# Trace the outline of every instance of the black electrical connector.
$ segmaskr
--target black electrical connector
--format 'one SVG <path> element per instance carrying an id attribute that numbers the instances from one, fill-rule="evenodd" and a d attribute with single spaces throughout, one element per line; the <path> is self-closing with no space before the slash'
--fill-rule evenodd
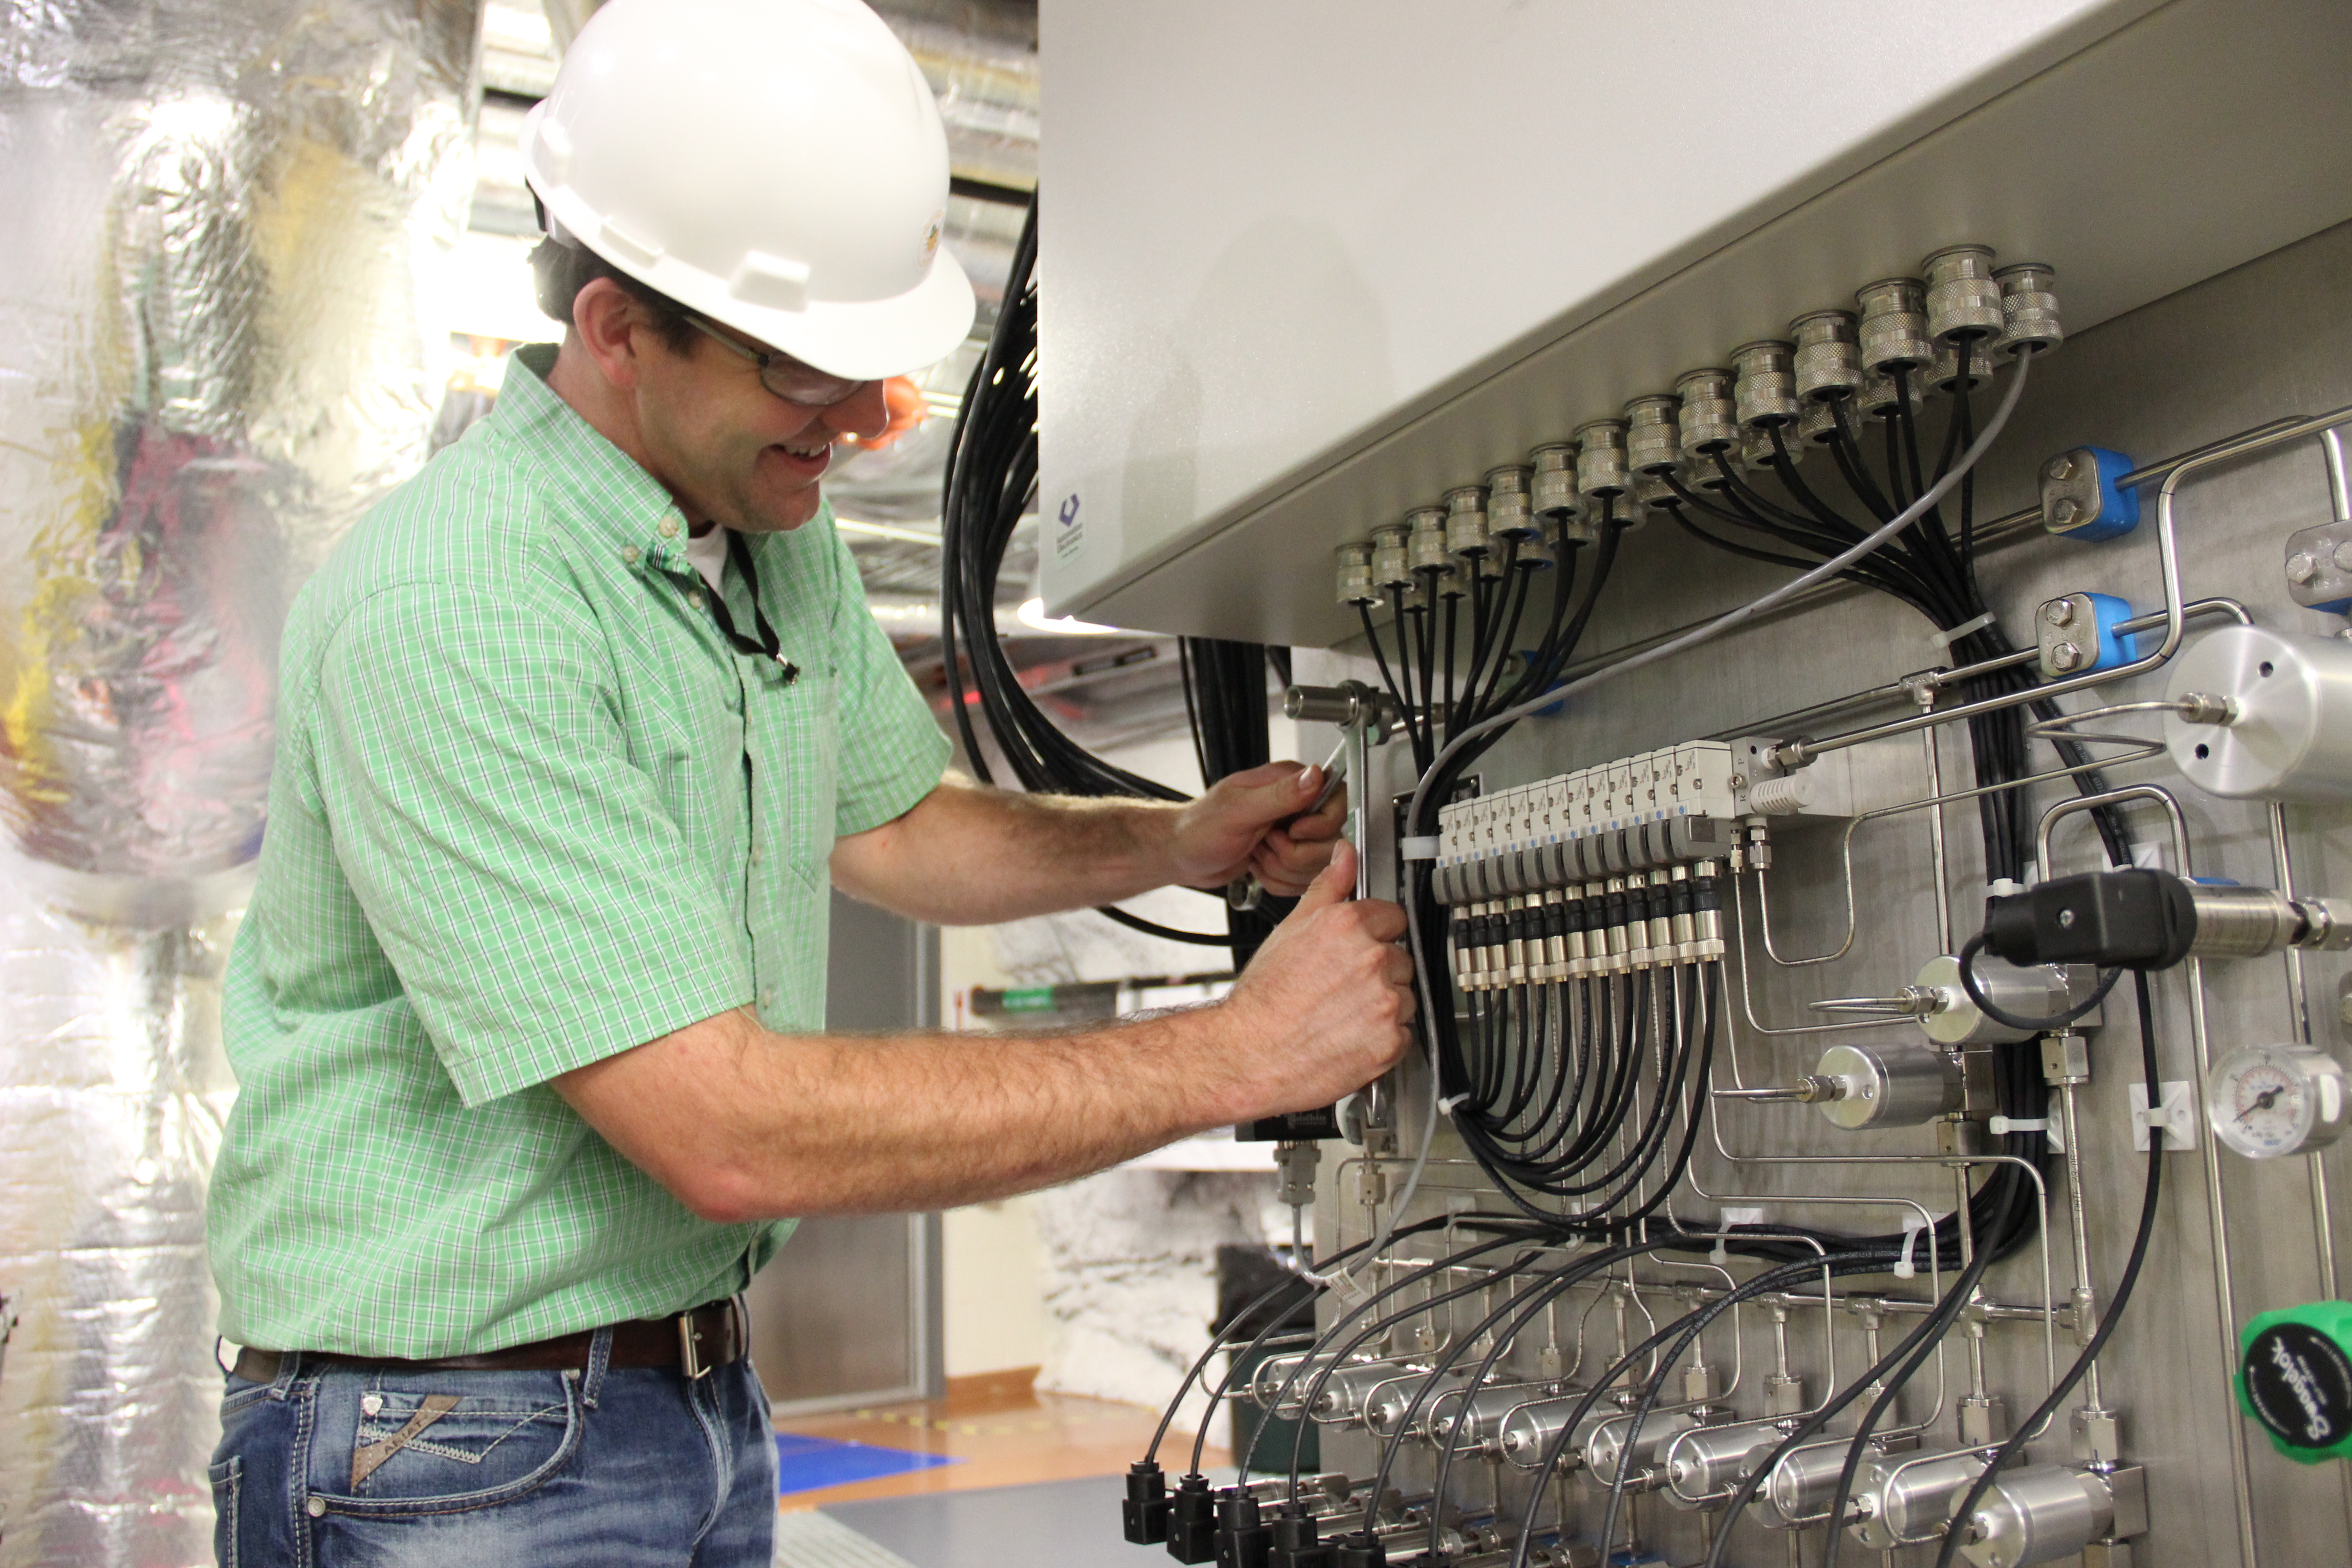
<path id="1" fill-rule="evenodd" d="M 1171 1501 L 1166 1542 L 1167 1552 L 1179 1563 L 1196 1564 L 1213 1562 L 1217 1554 L 1216 1499 L 1204 1477 L 1196 1471 L 1182 1477 Z"/>
<path id="2" fill-rule="evenodd" d="M 1127 1492 L 1122 1510 L 1126 1541 L 1137 1544 L 1160 1543 L 1168 1540 L 1171 1506 L 1167 1495 L 1163 1470 L 1156 1461 L 1148 1459 L 1132 1464 L 1127 1477 Z"/>
<path id="3" fill-rule="evenodd" d="M 1337 1545 L 1333 1553 L 1333 1568 L 1388 1568 L 1388 1560 L 1384 1544 L 1376 1534 L 1360 1531 L 1347 1535 Z"/>
<path id="4" fill-rule="evenodd" d="M 2060 879 L 1991 902 L 1982 939 L 1984 949 L 2019 965 L 2076 963 L 2144 970 L 2168 968 L 2189 956 L 2200 926 L 2193 889 L 2181 879 L 2152 868 L 2105 871 Z"/>
<path id="5" fill-rule="evenodd" d="M 1272 1542 L 1272 1529 L 1263 1521 L 1258 1499 L 1244 1487 L 1224 1488 L 1220 1499 L 1215 1562 L 1219 1568 L 1267 1568 Z"/>
<path id="6" fill-rule="evenodd" d="M 1268 1559 L 1268 1568 L 1332 1568 L 1331 1547 L 1320 1541 L 1317 1521 L 1303 1503 L 1291 1502 L 1281 1505 L 1272 1527 L 1272 1548 Z"/>

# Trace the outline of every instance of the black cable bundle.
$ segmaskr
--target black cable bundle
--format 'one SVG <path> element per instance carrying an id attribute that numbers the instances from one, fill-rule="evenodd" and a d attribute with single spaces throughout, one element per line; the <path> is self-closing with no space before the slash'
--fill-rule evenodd
<path id="1" fill-rule="evenodd" d="M 1270 651 L 1262 645 L 1189 637 L 1179 641 L 1185 692 L 1197 763 L 1205 785 L 1271 761 L 1266 683 Z M 1236 971 L 1243 968 L 1297 900 L 1266 896 L 1253 909 L 1227 909 L 1228 931 Z"/>
<path id="2" fill-rule="evenodd" d="M 1036 202 L 1033 195 L 990 342 L 967 387 L 951 439 L 942 500 L 942 646 L 949 700 L 967 757 L 981 782 L 995 784 L 972 720 L 975 705 L 1013 777 L 1024 790 L 1090 797 L 1126 796 L 1173 802 L 1187 799 L 1181 793 L 1104 762 L 1065 735 L 1024 689 L 995 629 L 995 602 L 1003 556 L 1019 521 L 1035 505 L 1037 479 Z M 1220 644 L 1213 683 L 1197 690 L 1188 678 L 1186 692 L 1207 782 L 1266 757 L 1265 651 L 1253 645 Z M 1097 912 L 1144 934 L 1199 945 L 1232 946 L 1237 969 L 1272 928 L 1261 912 L 1230 920 L 1227 932 L 1181 931 L 1107 906 Z M 1253 664 L 1257 671 L 1254 686 L 1244 666 Z"/>

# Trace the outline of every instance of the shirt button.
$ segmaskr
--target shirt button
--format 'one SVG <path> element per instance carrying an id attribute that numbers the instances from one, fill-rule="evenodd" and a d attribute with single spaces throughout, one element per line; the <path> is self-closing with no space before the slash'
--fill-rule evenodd
<path id="1" fill-rule="evenodd" d="M 638 546 L 631 545 L 623 548 L 621 554 L 625 563 L 632 565 L 636 564 L 642 556 Z"/>
<path id="2" fill-rule="evenodd" d="M 755 843 L 751 847 L 750 853 L 750 861 L 755 866 L 761 864 L 763 858 L 763 847 Z"/>
<path id="3" fill-rule="evenodd" d="M 305 1503 L 305 1512 L 312 1519 L 323 1517 L 327 1510 L 327 1506 L 323 1499 L 314 1496 L 308 1499 Z"/>
<path id="4" fill-rule="evenodd" d="M 773 986 L 762 988 L 760 994 L 760 1003 L 762 1007 L 772 1007 L 775 1001 L 775 992 Z"/>
<path id="5" fill-rule="evenodd" d="M 703 593 L 698 590 L 688 592 L 688 602 L 693 608 L 699 610 L 705 607 L 706 601 Z"/>
<path id="6" fill-rule="evenodd" d="M 380 1394 L 371 1393 L 362 1396 L 361 1406 L 363 1414 L 373 1416 L 381 1413 L 384 1401 Z"/>
<path id="7" fill-rule="evenodd" d="M 659 524 L 658 531 L 665 538 L 675 538 L 678 532 L 677 524 L 674 520 L 665 520 Z"/>

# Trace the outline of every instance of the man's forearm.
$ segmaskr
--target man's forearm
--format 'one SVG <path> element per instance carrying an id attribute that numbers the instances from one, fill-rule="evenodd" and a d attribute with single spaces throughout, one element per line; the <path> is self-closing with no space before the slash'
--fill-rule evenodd
<path id="1" fill-rule="evenodd" d="M 1087 1032 L 1024 1037 L 920 1035 L 879 1037 L 772 1035 L 743 1013 L 726 1014 L 558 1080 L 558 1088 L 618 1149 L 706 1218 L 724 1222 L 831 1213 L 886 1212 L 949 1206 L 1027 1191 L 1105 1167 L 1249 1111 L 1247 1090 L 1220 1067 L 1231 1053 L 1212 1047 L 1214 1009 Z"/>
<path id="2" fill-rule="evenodd" d="M 847 893 L 916 919 L 952 925 L 985 924 L 1116 901 L 1167 884 L 1176 877 L 1170 849 L 1181 806 L 1171 803 L 1026 795 L 977 786 L 951 777 L 904 817 L 835 847 L 833 879 Z"/>

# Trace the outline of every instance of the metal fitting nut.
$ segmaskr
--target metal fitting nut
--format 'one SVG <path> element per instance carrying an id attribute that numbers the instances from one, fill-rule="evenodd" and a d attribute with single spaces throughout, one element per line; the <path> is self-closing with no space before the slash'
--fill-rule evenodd
<path id="1" fill-rule="evenodd" d="M 2284 566 L 2285 574 L 2290 582 L 2300 584 L 2308 582 L 2318 574 L 2319 564 L 2315 556 L 2307 552 L 2299 552 L 2288 557 Z"/>
<path id="2" fill-rule="evenodd" d="M 1490 547 L 1484 486 L 1462 486 L 1446 492 L 1445 542 L 1450 553 L 1473 560 L 1486 554 Z"/>
<path id="3" fill-rule="evenodd" d="M 1677 421 L 1678 399 L 1670 395 L 1649 395 L 1630 400 L 1622 410 L 1626 425 L 1626 450 L 1628 466 L 1637 474 L 1653 475 L 1671 471 L 1680 459 L 1680 437 Z"/>
<path id="4" fill-rule="evenodd" d="M 1731 352 L 1735 371 L 1735 403 L 1737 416 L 1743 426 L 1753 427 L 1794 423 L 1800 413 L 1794 372 L 1794 344 L 1781 340 L 1762 340 L 1742 344 Z"/>
<path id="5" fill-rule="evenodd" d="M 1337 550 L 1337 602 L 1343 606 L 1375 604 L 1379 599 L 1379 593 L 1373 583 L 1372 545 L 1360 542 L 1342 545 Z"/>
<path id="6" fill-rule="evenodd" d="M 1973 340 L 1969 342 L 1965 384 L 1960 365 L 1958 344 L 1948 344 L 1939 348 L 1927 379 L 1928 386 L 1937 393 L 1951 395 L 1957 392 L 1971 392 L 1990 383 L 1996 367 L 1986 341 Z"/>
<path id="7" fill-rule="evenodd" d="M 1680 400 L 1680 425 L 1682 449 L 1687 457 L 1707 458 L 1736 446 L 1740 438 L 1734 395 L 1732 373 L 1726 369 L 1710 367 L 1689 371 L 1677 379 L 1675 389 Z"/>
<path id="8" fill-rule="evenodd" d="M 1924 394 L 1917 374 L 1906 374 L 1903 380 L 1903 395 L 1898 400 L 1895 377 L 1890 370 L 1874 369 L 1866 376 L 1862 389 L 1856 397 L 1857 404 L 1868 417 L 1884 420 L 1893 418 L 1901 405 L 1906 404 L 1915 416 L 1924 405 Z"/>
<path id="9" fill-rule="evenodd" d="M 1840 431 L 1834 405 L 1830 400 L 1822 399 L 1806 403 L 1798 425 L 1799 442 L 1792 446 L 1791 457 L 1797 457 L 1797 447 L 1821 447 L 1829 445 L 1839 438 Z"/>
<path id="10" fill-rule="evenodd" d="M 1534 510 L 1544 516 L 1574 516 L 1582 510 L 1576 485 L 1577 449 L 1573 442 L 1548 443 L 1532 449 L 1528 457 L 1531 468 L 1530 498 Z"/>
<path id="11" fill-rule="evenodd" d="M 1999 268 L 1993 275 L 2001 290 L 2005 327 L 1995 350 L 2010 356 L 2027 350 L 2047 351 L 2058 347 L 2064 337 L 2054 285 L 2054 270 L 2044 263 L 2021 262 Z"/>
<path id="12" fill-rule="evenodd" d="M 1811 312 L 1791 321 L 1789 331 L 1795 345 L 1794 372 L 1798 397 L 1809 401 L 1849 395 L 1858 388 L 1864 374 L 1860 353 L 1858 321 L 1853 313 L 1841 310 L 1826 310 Z"/>
<path id="13" fill-rule="evenodd" d="M 1882 372 L 1899 366 L 1915 367 L 1932 363 L 1934 346 L 1927 337 L 1924 282 L 1914 278 L 1892 278 L 1865 285 L 1855 295 L 1860 310 L 1859 343 L 1862 361 L 1867 370 Z"/>
<path id="14" fill-rule="evenodd" d="M 1579 426 L 1572 434 L 1579 445 L 1577 480 L 1580 494 L 1588 498 L 1601 499 L 1625 494 L 1631 485 L 1624 444 L 1627 426 L 1623 420 L 1601 418 Z"/>
<path id="15" fill-rule="evenodd" d="M 1374 586 L 1383 591 L 1406 588 L 1412 584 L 1408 558 L 1408 528 L 1404 523 L 1376 527 L 1371 537 L 1371 571 Z"/>
<path id="16" fill-rule="evenodd" d="M 1540 540 L 1542 529 L 1532 511 L 1529 486 L 1532 470 L 1525 465 L 1509 465 L 1492 469 L 1486 476 L 1488 534 L 1495 540 L 1512 539 L 1525 542 Z"/>
<path id="17" fill-rule="evenodd" d="M 1937 250 L 1920 264 L 1928 284 L 1926 300 L 1927 331 L 1938 343 L 1997 339 L 2006 331 L 2001 286 L 1994 279 L 1994 251 L 1983 245 L 1964 244 Z"/>
<path id="18" fill-rule="evenodd" d="M 1418 508 L 1407 515 L 1408 532 L 1406 549 L 1408 568 L 1417 576 L 1432 570 L 1451 576 L 1454 567 L 1447 540 L 1447 511 L 1443 507 Z"/>

